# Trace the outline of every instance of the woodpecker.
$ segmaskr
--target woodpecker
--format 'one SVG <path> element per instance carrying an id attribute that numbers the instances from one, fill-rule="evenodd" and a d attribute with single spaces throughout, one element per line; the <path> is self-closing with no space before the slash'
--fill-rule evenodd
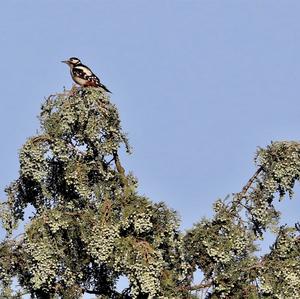
<path id="1" fill-rule="evenodd" d="M 79 59 L 75 57 L 72 57 L 68 59 L 70 60 L 62 61 L 62 63 L 66 63 L 70 68 L 70 72 L 73 80 L 78 84 L 81 86 L 86 87 L 100 87 L 106 91 L 110 93 L 111 93 L 111 91 L 107 89 L 107 87 L 101 83 L 99 79 L 91 70 L 91 69 L 81 63 L 80 59 Z"/>

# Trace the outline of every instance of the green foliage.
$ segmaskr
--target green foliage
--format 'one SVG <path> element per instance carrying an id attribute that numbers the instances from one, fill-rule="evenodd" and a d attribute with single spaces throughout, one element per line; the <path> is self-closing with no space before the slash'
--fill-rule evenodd
<path id="1" fill-rule="evenodd" d="M 96 294 L 98 298 L 199 298 L 244 298 L 248 299 L 269 298 L 300 298 L 300 245 L 299 232 L 294 228 L 278 226 L 280 213 L 275 208 L 274 203 L 278 196 L 280 200 L 287 194 L 292 197 L 294 185 L 300 176 L 300 144 L 296 142 L 276 142 L 264 149 L 259 149 L 256 157 L 257 171 L 240 193 L 215 202 L 213 219 L 203 219 L 184 234 L 179 231 L 179 220 L 177 214 L 163 203 L 153 203 L 147 198 L 138 194 L 136 178 L 125 172 L 119 157 L 119 151 L 123 146 L 130 153 L 128 141 L 122 130 L 117 109 L 100 89 L 86 88 L 51 96 L 43 104 L 40 115 L 41 127 L 39 134 L 28 139 L 20 151 L 20 177 L 6 189 L 7 200 L 0 205 L 0 217 L 8 236 L 0 245 L 0 298 L 21 298 L 26 291 L 33 298 L 81 298 L 84 293 Z M 260 257 L 256 243 L 268 229 L 277 232 L 277 238 L 269 253 Z M 24 210 L 30 206 L 34 213 L 20 237 L 12 238 L 12 232 L 24 218 Z M 129 279 L 129 288 L 121 292 L 116 289 L 116 284 L 121 275 Z M 204 281 L 193 286 L 193 272 L 198 269 L 204 274 Z M 13 285 L 13 281 L 17 281 L 19 292 Z"/>
<path id="2" fill-rule="evenodd" d="M 270 253 L 266 255 L 262 261 L 263 266 L 261 269 L 261 288 L 263 295 L 272 298 L 292 298 L 292 294 L 296 298 L 300 296 L 300 258 L 299 254 L 300 250 L 300 238 L 295 234 L 295 230 L 287 227 L 281 227 L 275 242 Z"/>
<path id="3" fill-rule="evenodd" d="M 28 205 L 34 208 L 34 216 L 26 227 L 24 235 L 19 239 L 6 242 L 0 247 L 2 254 L 0 273 L 2 279 L 8 286 L 11 277 L 17 277 L 21 286 L 37 298 L 53 298 L 57 295 L 66 298 L 80 298 L 85 291 L 109 298 L 114 298 L 130 296 L 134 298 L 163 296 L 172 297 L 183 291 L 175 290 L 178 283 L 184 279 L 187 269 L 184 259 L 182 238 L 178 230 L 178 219 L 176 213 L 167 208 L 163 203 L 153 203 L 148 199 L 137 194 L 136 189 L 137 183 L 135 178 L 126 174 L 117 154 L 122 143 L 129 153 L 129 146 L 125 135 L 122 131 L 117 109 L 99 89 L 84 89 L 79 91 L 49 97 L 43 105 L 41 113 L 41 131 L 39 135 L 28 139 L 20 152 L 20 177 L 6 189 L 8 198 L 3 207 L 1 215 L 4 225 L 9 233 L 24 216 L 24 210 Z M 129 277 L 130 285 L 127 294 L 119 294 L 116 290 L 116 281 L 121 276 Z"/>
<path id="4" fill-rule="evenodd" d="M 264 149 L 258 149 L 256 160 L 259 168 L 240 193 L 234 195 L 232 199 L 223 201 L 217 200 L 214 206 L 215 216 L 210 220 L 204 219 L 187 232 L 185 240 L 189 264 L 203 271 L 206 281 L 209 281 L 210 290 L 208 298 L 259 298 L 263 296 L 269 298 L 300 298 L 300 293 L 299 289 L 300 283 L 299 267 L 300 263 L 300 237 L 295 228 L 278 228 L 278 222 L 280 214 L 273 205 L 277 193 L 281 201 L 287 193 L 291 198 L 295 182 L 300 178 L 300 144 L 295 142 L 276 142 Z M 255 241 L 263 238 L 263 233 L 268 228 L 278 232 L 278 236 L 269 254 L 258 258 Z"/>

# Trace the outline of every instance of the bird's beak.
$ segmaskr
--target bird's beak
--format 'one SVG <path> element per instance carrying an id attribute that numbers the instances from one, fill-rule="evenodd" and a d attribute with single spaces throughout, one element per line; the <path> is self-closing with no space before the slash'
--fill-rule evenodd
<path id="1" fill-rule="evenodd" d="M 61 62 L 69 65 L 71 63 L 67 60 L 65 61 L 61 61 Z"/>

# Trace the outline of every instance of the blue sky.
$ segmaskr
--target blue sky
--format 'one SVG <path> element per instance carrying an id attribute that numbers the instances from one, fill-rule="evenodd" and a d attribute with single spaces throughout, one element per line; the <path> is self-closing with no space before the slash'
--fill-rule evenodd
<path id="1" fill-rule="evenodd" d="M 71 88 L 72 83 L 67 66 L 59 62 L 71 56 L 78 56 L 98 74 L 102 81 L 113 93 L 111 99 L 119 108 L 124 130 L 128 132 L 134 155 L 123 157 L 127 171 L 132 170 L 139 180 L 139 191 L 155 201 L 164 201 L 181 214 L 183 229 L 188 228 L 201 217 L 211 215 L 211 206 L 214 200 L 240 190 L 255 170 L 253 159 L 258 146 L 264 147 L 273 140 L 299 140 L 300 108 L 299 99 L 300 81 L 300 2 L 290 0 L 214 1 L 163 0 L 77 1 L 12 1 L 1 2 L 0 21 L 1 68 L 0 77 L 1 92 L 0 127 L 1 144 L 0 167 L 0 198 L 5 199 L 3 188 L 18 176 L 18 151 L 27 138 L 35 134 L 39 126 L 37 116 L 44 98 L 50 94 L 62 91 L 63 87 Z M 299 201 L 295 200 L 281 203 L 284 214 L 283 222 L 294 223 L 299 217 Z"/>

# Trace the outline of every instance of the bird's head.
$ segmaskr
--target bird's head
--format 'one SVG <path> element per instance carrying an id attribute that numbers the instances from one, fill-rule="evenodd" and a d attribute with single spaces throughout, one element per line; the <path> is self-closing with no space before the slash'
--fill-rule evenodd
<path id="1" fill-rule="evenodd" d="M 66 63 L 67 64 L 71 67 L 72 67 L 81 63 L 80 59 L 79 59 L 75 57 L 72 57 L 67 60 L 65 61 L 62 61 L 62 63 Z"/>

